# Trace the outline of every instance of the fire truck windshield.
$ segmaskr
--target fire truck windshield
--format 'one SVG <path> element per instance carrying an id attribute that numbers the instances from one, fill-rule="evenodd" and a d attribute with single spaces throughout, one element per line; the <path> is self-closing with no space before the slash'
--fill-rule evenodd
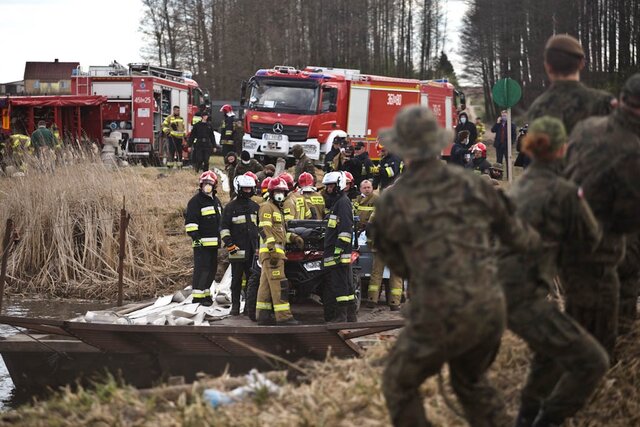
<path id="1" fill-rule="evenodd" d="M 254 83 L 251 92 L 249 107 L 254 110 L 276 112 L 292 114 L 316 114 L 318 107 L 319 86 L 316 83 L 283 81 L 271 80 L 261 80 Z"/>

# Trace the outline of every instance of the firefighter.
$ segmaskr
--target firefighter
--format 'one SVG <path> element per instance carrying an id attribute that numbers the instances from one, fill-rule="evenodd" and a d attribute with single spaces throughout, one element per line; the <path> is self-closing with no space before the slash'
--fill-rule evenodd
<path id="1" fill-rule="evenodd" d="M 382 145 L 379 143 L 377 147 L 381 157 L 378 173 L 374 178 L 373 183 L 373 188 L 375 189 L 379 188 L 381 191 L 393 184 L 393 183 L 401 173 L 401 167 L 402 163 L 399 157 L 391 153 Z"/>
<path id="2" fill-rule="evenodd" d="M 228 251 L 232 277 L 231 284 L 232 308 L 230 314 L 234 316 L 240 315 L 240 296 L 242 289 L 243 277 L 250 277 L 253 257 L 258 245 L 258 237 L 257 218 L 259 205 L 251 199 L 255 192 L 256 182 L 252 177 L 245 175 L 240 175 L 235 177 L 233 184 L 238 196 L 226 205 L 222 218 L 222 223 L 220 235 L 225 247 Z"/>
<path id="3" fill-rule="evenodd" d="M 204 172 L 209 170 L 209 162 L 210 158 L 213 153 L 216 146 L 215 138 L 213 129 L 208 121 L 208 113 L 204 112 L 201 116 L 196 115 L 194 118 L 195 123 L 188 139 L 189 150 L 192 154 L 192 159 L 194 170 L 197 172 L 201 171 Z"/>
<path id="4" fill-rule="evenodd" d="M 371 215 L 375 212 L 375 203 L 377 202 L 378 196 L 373 193 L 373 187 L 371 181 L 367 180 L 363 180 L 360 186 L 360 193 L 353 203 L 354 211 L 355 216 L 359 217 L 357 228 L 358 233 L 365 231 L 366 227 L 370 220 Z"/>
<path id="5" fill-rule="evenodd" d="M 7 159 L 11 159 L 12 164 L 22 172 L 26 171 L 25 158 L 28 154 L 32 154 L 33 150 L 30 137 L 28 135 L 20 133 L 14 133 L 9 137 L 8 152 Z"/>
<path id="6" fill-rule="evenodd" d="M 325 214 L 325 205 L 323 196 L 317 192 L 314 186 L 314 178 L 309 172 L 303 172 L 298 179 L 298 185 L 300 189 L 300 193 L 306 200 L 311 213 L 311 217 L 314 219 L 323 219 Z"/>
<path id="7" fill-rule="evenodd" d="M 262 325 L 273 323 L 271 315 L 275 311 L 275 321 L 277 325 L 294 325 L 300 323 L 293 318 L 289 302 L 289 283 L 285 276 L 284 261 L 286 257 L 285 246 L 286 242 L 293 243 L 299 248 L 304 248 L 304 240 L 294 233 L 287 233 L 286 224 L 282 208 L 288 189 L 287 183 L 281 178 L 270 179 L 268 187 L 269 200 L 262 205 L 259 210 L 259 231 L 260 239 L 259 258 L 262 268 L 256 306 L 256 314 L 258 323 Z"/>
<path id="8" fill-rule="evenodd" d="M 284 172 L 279 177 L 284 180 L 288 187 L 288 194 L 283 205 L 283 210 L 286 221 L 295 220 L 308 219 L 312 218 L 311 210 L 304 196 L 294 191 L 295 186 L 293 178 L 290 173 Z"/>
<path id="9" fill-rule="evenodd" d="M 261 193 L 262 199 L 263 199 L 261 203 L 258 203 L 261 205 L 268 200 L 269 200 L 269 193 L 268 188 L 269 184 L 274 178 L 270 177 L 266 177 L 261 183 Z"/>
<path id="10" fill-rule="evenodd" d="M 334 136 L 332 143 L 332 147 L 330 151 L 326 154 L 325 159 L 325 164 L 323 169 L 325 173 L 341 170 L 344 162 L 344 148 L 347 144 L 347 133 L 343 131 L 337 131 Z"/>
<path id="11" fill-rule="evenodd" d="M 210 293 L 210 287 L 214 280 L 217 269 L 217 261 L 220 233 L 220 224 L 223 212 L 222 206 L 216 195 L 216 187 L 218 180 L 216 174 L 210 171 L 205 171 L 200 176 L 198 193 L 192 197 L 187 206 L 185 221 L 185 230 L 192 239 L 192 245 L 194 252 L 194 269 L 192 290 L 193 302 L 202 304 L 204 306 L 211 306 L 213 302 Z"/>
<path id="12" fill-rule="evenodd" d="M 258 178 L 256 174 L 250 171 L 243 175 L 248 176 L 253 179 L 255 183 L 253 195 L 251 196 L 251 200 L 260 205 L 264 202 L 264 200 L 261 193 L 259 189 L 260 185 L 259 179 Z"/>
<path id="13" fill-rule="evenodd" d="M 324 243 L 323 266 L 328 272 L 328 282 L 323 297 L 325 320 L 329 322 L 357 322 L 355 295 L 351 278 L 351 261 L 353 222 L 353 216 L 352 205 L 345 193 L 347 186 L 345 173 L 341 172 L 330 172 L 324 176 L 323 180 L 328 198 L 333 200 L 327 215 L 327 225 Z"/>
<path id="14" fill-rule="evenodd" d="M 356 143 L 354 148 L 355 152 L 355 156 L 359 161 L 361 165 L 360 176 L 354 183 L 355 189 L 359 188 L 360 185 L 363 180 L 370 180 L 373 176 L 371 171 L 375 169 L 373 163 L 370 158 L 367 148 L 364 142 L 360 141 Z"/>
<path id="15" fill-rule="evenodd" d="M 162 129 L 167 138 L 169 157 L 167 161 L 167 167 L 180 167 L 182 164 L 181 155 L 182 157 L 182 148 L 185 136 L 185 125 L 184 120 L 180 115 L 180 106 L 174 106 L 172 115 L 167 116 L 163 123 Z"/>
<path id="16" fill-rule="evenodd" d="M 378 304 L 385 266 L 384 262 L 376 252 L 371 239 L 369 237 L 367 241 L 374 254 L 372 269 L 368 289 L 368 298 L 365 305 L 369 308 L 374 308 Z M 391 312 L 400 310 L 400 306 L 402 299 L 404 280 L 391 270 L 389 281 L 389 297 L 387 301 Z M 375 210 L 368 219 L 369 223 L 372 223 L 375 217 Z"/>
<path id="17" fill-rule="evenodd" d="M 226 104 L 221 107 L 220 112 L 222 112 L 224 116 L 221 125 L 220 133 L 221 135 L 222 155 L 225 156 L 230 152 L 234 151 L 234 130 L 235 114 L 231 105 Z"/>
<path id="18" fill-rule="evenodd" d="M 349 199 L 353 202 L 357 197 L 359 194 L 358 189 L 355 185 L 355 181 L 353 176 L 350 172 L 346 171 L 347 172 L 344 172 L 346 179 L 346 185 L 345 193 Z"/>

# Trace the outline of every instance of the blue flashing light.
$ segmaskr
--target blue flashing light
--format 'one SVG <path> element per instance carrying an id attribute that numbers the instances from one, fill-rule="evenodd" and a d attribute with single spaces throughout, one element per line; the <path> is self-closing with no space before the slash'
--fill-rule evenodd
<path id="1" fill-rule="evenodd" d="M 268 70 L 264 69 L 261 69 L 256 72 L 256 76 L 264 76 L 268 74 Z"/>

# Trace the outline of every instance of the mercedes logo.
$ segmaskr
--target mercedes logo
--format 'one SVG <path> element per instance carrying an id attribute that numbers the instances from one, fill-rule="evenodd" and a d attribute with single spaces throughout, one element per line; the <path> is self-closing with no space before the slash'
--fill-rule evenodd
<path id="1" fill-rule="evenodd" d="M 278 122 L 273 125 L 273 132 L 277 134 L 281 134 L 283 132 L 284 128 L 283 124 L 279 122 Z"/>

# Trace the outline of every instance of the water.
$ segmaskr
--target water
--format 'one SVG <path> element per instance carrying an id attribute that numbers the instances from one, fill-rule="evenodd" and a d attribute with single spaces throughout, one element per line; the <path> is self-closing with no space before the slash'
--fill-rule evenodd
<path id="1" fill-rule="evenodd" d="M 65 320 L 76 316 L 85 314 L 88 310 L 95 310 L 104 309 L 113 306 L 113 303 L 97 303 L 92 301 L 74 300 L 30 300 L 15 296 L 11 297 L 5 297 L 3 301 L 2 315 L 11 316 L 27 317 L 48 318 L 60 319 Z M 25 401 L 24 397 L 17 398 L 14 392 L 14 386 L 8 371 L 2 358 L 0 358 L 0 411 L 5 411 L 13 408 Z M 6 337 L 20 332 L 13 327 L 8 325 L 0 324 L 0 337 Z"/>

